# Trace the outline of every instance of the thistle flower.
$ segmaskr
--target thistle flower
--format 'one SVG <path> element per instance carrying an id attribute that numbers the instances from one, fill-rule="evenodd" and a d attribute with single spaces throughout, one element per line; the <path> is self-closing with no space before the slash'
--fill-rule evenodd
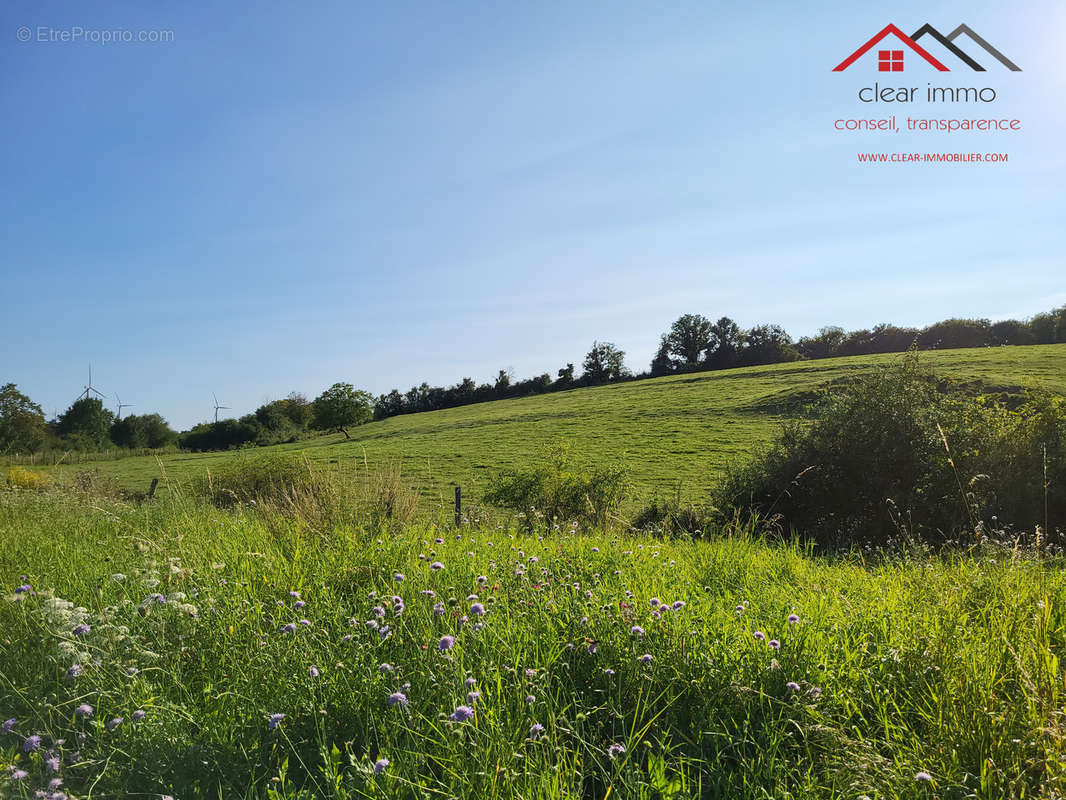
<path id="1" fill-rule="evenodd" d="M 607 750 L 608 756 L 613 760 L 617 758 L 617 757 L 626 753 L 626 749 L 624 745 L 616 743 L 609 746 Z"/>
<path id="2" fill-rule="evenodd" d="M 142 720 L 146 717 L 146 712 L 142 709 L 137 709 L 132 713 L 131 717 L 134 722 L 138 722 Z"/>
<path id="3" fill-rule="evenodd" d="M 684 608 L 686 604 L 681 600 L 676 600 L 672 605 L 672 611 L 678 611 Z"/>
<path id="4" fill-rule="evenodd" d="M 644 654 L 637 659 L 643 664 L 648 664 L 652 662 L 655 658 L 650 654 Z"/>
<path id="5" fill-rule="evenodd" d="M 389 760 L 384 758 L 379 758 L 374 764 L 374 770 L 375 774 L 381 774 L 390 764 Z"/>
<path id="6" fill-rule="evenodd" d="M 272 730 L 276 729 L 281 722 L 287 715 L 283 713 L 276 713 L 270 715 L 268 722 L 268 730 Z"/>
<path id="7" fill-rule="evenodd" d="M 435 561 L 430 564 L 430 569 L 435 571 L 444 569 L 444 564 L 439 561 Z"/>
<path id="8" fill-rule="evenodd" d="M 789 624 L 793 625 L 797 624 L 800 620 L 799 616 L 793 613 L 788 615 L 787 620 Z"/>
<path id="9" fill-rule="evenodd" d="M 782 644 L 777 640 L 771 640 L 767 643 L 769 647 L 774 650 L 779 650 Z"/>
<path id="10" fill-rule="evenodd" d="M 645 634 L 644 629 L 638 625 L 633 625 L 630 630 L 630 634 L 638 638 L 642 638 Z"/>
<path id="11" fill-rule="evenodd" d="M 88 634 L 91 630 L 90 626 L 86 624 L 80 624 L 75 626 L 72 632 L 74 636 L 78 637 L 82 637 Z"/>
<path id="12" fill-rule="evenodd" d="M 0 733 L 6 733 L 12 730 L 17 724 L 17 718 L 9 718 L 0 725 Z"/>
<path id="13" fill-rule="evenodd" d="M 22 747 L 23 752 L 26 753 L 36 751 L 40 748 L 42 739 L 41 736 L 35 734 L 25 738 Z"/>
<path id="14" fill-rule="evenodd" d="M 762 641 L 766 638 L 764 633 L 760 631 L 755 631 L 753 634 L 754 639 L 758 641 Z"/>
<path id="15" fill-rule="evenodd" d="M 293 633 L 298 629 L 294 623 L 288 623 L 282 627 L 280 632 L 287 633 Z"/>
<path id="16" fill-rule="evenodd" d="M 916 781 L 922 783 L 929 783 L 933 781 L 931 774 L 925 771 L 919 771 L 914 776 Z"/>
<path id="17" fill-rule="evenodd" d="M 398 704 L 404 707 L 406 707 L 409 703 L 408 699 L 405 693 L 397 691 L 389 695 L 387 701 L 388 705 L 391 707 Z"/>
<path id="18" fill-rule="evenodd" d="M 395 582 L 401 582 L 405 579 L 405 575 L 398 572 L 394 574 L 393 578 Z"/>
<path id="19" fill-rule="evenodd" d="M 112 731 L 119 726 L 124 722 L 124 718 L 120 717 L 115 717 L 107 722 L 107 730 Z"/>
<path id="20" fill-rule="evenodd" d="M 453 713 L 448 717 L 453 721 L 460 722 L 464 722 L 470 719 L 474 716 L 474 711 L 471 707 L 462 705 L 457 707 Z"/>
<path id="21" fill-rule="evenodd" d="M 68 669 L 66 674 L 68 678 L 73 678 L 78 677 L 83 674 L 83 667 L 77 663 L 73 663 Z"/>
<path id="22" fill-rule="evenodd" d="M 441 651 L 448 651 L 455 645 L 455 637 L 450 635 L 443 635 L 438 643 L 438 649 Z"/>
<path id="23" fill-rule="evenodd" d="M 797 682 L 793 681 L 789 681 L 786 686 L 790 691 L 795 692 L 799 691 L 800 686 Z"/>
<path id="24" fill-rule="evenodd" d="M 309 669 L 309 674 L 311 678 L 318 678 L 320 674 L 319 670 L 316 666 L 312 665 Z"/>
<path id="25" fill-rule="evenodd" d="M 540 734 L 544 732 L 545 728 L 541 723 L 535 723 L 530 729 L 529 733 L 528 738 L 533 739 L 537 738 Z"/>
<path id="26" fill-rule="evenodd" d="M 471 605 L 470 610 L 471 613 L 478 616 L 483 616 L 486 612 L 485 607 L 481 602 L 476 602 Z"/>
<path id="27" fill-rule="evenodd" d="M 88 704 L 80 704 L 75 710 L 75 716 L 87 718 L 92 716 L 94 711 L 93 707 Z"/>

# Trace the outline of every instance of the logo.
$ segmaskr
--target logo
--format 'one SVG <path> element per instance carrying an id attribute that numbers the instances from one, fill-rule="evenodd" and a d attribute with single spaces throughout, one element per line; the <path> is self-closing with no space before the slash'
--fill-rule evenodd
<path id="1" fill-rule="evenodd" d="M 961 24 L 946 36 L 927 23 L 910 36 L 905 35 L 895 24 L 889 24 L 832 70 L 843 71 L 890 35 L 895 37 L 905 46 L 939 71 L 946 72 L 951 69 L 917 43 L 920 38 L 928 36 L 942 46 L 959 61 L 975 71 L 986 71 L 985 67 L 958 46 L 956 40 L 964 34 L 986 54 L 1011 71 L 1018 72 L 1022 69 L 965 24 Z M 878 49 L 878 72 L 902 72 L 904 68 L 904 49 Z"/>

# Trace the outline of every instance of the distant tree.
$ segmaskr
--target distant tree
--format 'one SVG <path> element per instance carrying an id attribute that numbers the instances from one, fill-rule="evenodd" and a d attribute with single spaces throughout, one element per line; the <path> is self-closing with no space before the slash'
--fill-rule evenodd
<path id="1" fill-rule="evenodd" d="M 670 343 L 668 334 L 662 334 L 659 347 L 651 363 L 650 368 L 651 375 L 655 377 L 670 374 L 674 372 L 676 368 L 676 364 L 670 355 Z"/>
<path id="2" fill-rule="evenodd" d="M 702 315 L 686 314 L 675 320 L 666 336 L 669 354 L 679 360 L 683 368 L 690 369 L 697 368 L 713 344 L 713 323 Z"/>
<path id="3" fill-rule="evenodd" d="M 802 337 L 795 346 L 802 356 L 809 359 L 827 358 L 837 355 L 840 348 L 847 337 L 847 333 L 843 328 L 836 326 L 825 326 L 819 330 L 818 335 L 813 337 Z"/>
<path id="4" fill-rule="evenodd" d="M 115 415 L 103 406 L 102 400 L 95 398 L 81 398 L 73 403 L 58 419 L 55 428 L 57 435 L 66 440 L 67 444 L 77 449 L 88 451 L 102 449 L 110 445 L 110 431 Z"/>
<path id="5" fill-rule="evenodd" d="M 48 439 L 49 433 L 42 409 L 27 396 L 18 391 L 14 382 L 0 387 L 0 453 L 24 452 L 29 453 L 38 451 Z"/>
<path id="6" fill-rule="evenodd" d="M 118 446 L 132 449 L 153 448 L 161 448 L 176 442 L 178 435 L 160 414 L 149 414 L 147 415 L 131 415 L 115 420 L 111 427 L 110 436 L 112 442 Z"/>
<path id="7" fill-rule="evenodd" d="M 350 438 L 347 428 L 363 424 L 373 419 L 373 399 L 368 393 L 354 389 L 351 384 L 338 382 L 322 393 L 313 403 L 314 414 L 313 419 L 313 427 L 322 430 L 338 430 L 344 433 L 346 438 Z"/>
<path id="8" fill-rule="evenodd" d="M 510 370 L 501 369 L 498 373 L 494 386 L 497 397 L 505 397 L 510 389 L 512 378 Z"/>
<path id="9" fill-rule="evenodd" d="M 573 363 L 568 363 L 564 368 L 560 368 L 557 372 L 557 379 L 555 384 L 560 387 L 568 386 L 572 384 L 574 380 L 574 374 L 575 368 Z"/>
<path id="10" fill-rule="evenodd" d="M 737 324 L 731 319 L 727 317 L 721 317 L 711 328 L 712 343 L 707 355 L 707 366 L 712 369 L 726 369 L 736 365 L 743 345 L 743 333 Z"/>
<path id="11" fill-rule="evenodd" d="M 585 382 L 592 384 L 598 384 L 616 380 L 628 373 L 623 364 L 625 353 L 612 343 L 595 341 L 591 349 L 586 356 L 583 365 L 584 372 L 582 377 Z"/>
<path id="12" fill-rule="evenodd" d="M 740 363 L 746 366 L 784 362 L 798 360 L 801 356 L 794 346 L 788 333 L 779 325 L 767 324 L 754 327 L 745 334 L 744 341 L 744 347 L 740 357 Z"/>
<path id="13" fill-rule="evenodd" d="M 1052 313 L 1041 313 L 1033 316 L 1029 321 L 1028 326 L 1031 333 L 1033 343 L 1038 344 L 1050 344 L 1055 342 L 1056 338 L 1059 320 L 1056 314 Z"/>
<path id="14" fill-rule="evenodd" d="M 405 412 L 405 400 L 404 395 L 394 388 L 387 394 L 379 396 L 375 405 L 375 419 L 382 419 L 401 414 Z"/>
<path id="15" fill-rule="evenodd" d="M 994 346 L 1033 344 L 1032 332 L 1027 324 L 1018 320 L 1010 319 L 992 323 L 989 329 L 990 344 Z"/>
<path id="16" fill-rule="evenodd" d="M 277 402 L 291 422 L 298 427 L 304 429 L 310 426 L 313 415 L 313 409 L 310 401 L 303 393 L 293 391 L 285 399 Z"/>
<path id="17" fill-rule="evenodd" d="M 986 319 L 962 319 L 954 318 L 935 323 L 922 330 L 918 337 L 919 347 L 923 349 L 943 349 L 984 347 L 990 344 L 990 322 Z"/>

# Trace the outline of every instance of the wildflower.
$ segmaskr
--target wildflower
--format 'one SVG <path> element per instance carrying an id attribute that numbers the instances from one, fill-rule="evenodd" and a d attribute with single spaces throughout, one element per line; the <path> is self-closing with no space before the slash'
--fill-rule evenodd
<path id="1" fill-rule="evenodd" d="M 311 626 L 312 623 L 309 620 L 305 619 L 300 619 L 297 623 L 307 626 Z"/>
<path id="2" fill-rule="evenodd" d="M 372 615 L 379 618 L 383 618 L 386 614 L 384 607 L 380 606 L 376 606 L 372 608 Z"/>
<path id="3" fill-rule="evenodd" d="M 81 637 L 87 635 L 91 629 L 89 625 L 84 624 L 80 624 L 75 626 L 72 632 L 74 636 Z"/>
<path id="4" fill-rule="evenodd" d="M 621 744 L 616 743 L 609 746 L 607 750 L 607 754 L 612 760 L 626 753 L 626 748 Z"/>
<path id="5" fill-rule="evenodd" d="M 588 645 L 587 650 L 590 655 L 594 655 L 597 653 L 598 647 L 597 643 L 593 642 Z"/>
<path id="6" fill-rule="evenodd" d="M 15 590 L 16 595 L 30 592 L 32 591 L 32 587 L 29 583 L 18 586 Z"/>
<path id="7" fill-rule="evenodd" d="M 766 638 L 764 633 L 760 631 L 755 631 L 753 634 L 754 639 L 758 641 L 762 641 Z"/>
<path id="8" fill-rule="evenodd" d="M 107 722 L 107 727 L 109 731 L 113 731 L 114 729 L 118 727 L 124 722 L 124 718 L 120 717 L 117 717 L 112 719 Z"/>
<path id="9" fill-rule="evenodd" d="M 441 651 L 451 650 L 455 643 L 455 637 L 450 635 L 443 635 L 438 643 L 438 649 Z"/>
<path id="10" fill-rule="evenodd" d="M 536 698 L 534 695 L 530 694 L 528 695 L 527 695 L 525 699 L 527 703 L 528 704 L 532 704 L 536 702 Z"/>
<path id="11" fill-rule="evenodd" d="M 311 678 L 315 678 L 319 677 L 320 673 L 319 669 L 313 665 L 309 669 L 309 674 Z"/>
<path id="12" fill-rule="evenodd" d="M 19 781 L 23 780 L 28 777 L 28 772 L 24 770 L 18 769 L 12 769 L 10 773 L 10 779 L 13 781 Z"/>
<path id="13" fill-rule="evenodd" d="M 293 633 L 298 629 L 294 623 L 288 623 L 282 627 L 281 631 L 285 633 Z"/>
<path id="14" fill-rule="evenodd" d="M 540 734 L 544 732 L 545 728 L 541 723 L 535 723 L 530 729 L 528 738 L 533 739 L 537 738 Z"/>
<path id="15" fill-rule="evenodd" d="M 483 585 L 487 583 L 488 581 L 487 577 L 483 575 L 476 577 L 476 581 L 479 585 Z"/>
<path id="16" fill-rule="evenodd" d="M 915 774 L 915 781 L 922 783 L 928 783 L 932 782 L 932 778 L 931 774 L 925 771 L 920 771 Z"/>
<path id="17" fill-rule="evenodd" d="M 821 687 L 815 687 L 811 687 L 808 691 L 808 696 L 812 699 L 816 699 L 821 696 L 822 691 Z"/>
<path id="18" fill-rule="evenodd" d="M 655 608 L 661 605 L 661 600 L 657 597 L 652 597 L 649 601 L 650 607 Z"/>
<path id="19" fill-rule="evenodd" d="M 474 705 L 481 697 L 481 693 L 475 690 L 468 693 L 467 700 L 470 705 Z"/>
<path id="20" fill-rule="evenodd" d="M 55 790 L 59 789 L 63 784 L 63 779 L 59 777 L 51 778 L 48 785 L 50 789 Z"/>
<path id="21" fill-rule="evenodd" d="M 407 706 L 409 702 L 407 696 L 402 692 L 396 691 L 398 692 L 391 693 L 388 697 L 387 702 L 390 707 L 398 704 L 405 707 Z"/>
<path id="22" fill-rule="evenodd" d="M 789 681 L 786 686 L 790 691 L 795 692 L 799 691 L 800 686 L 797 682 L 793 681 Z"/>
<path id="23" fill-rule="evenodd" d="M 22 748 L 25 753 L 36 751 L 41 747 L 41 736 L 35 734 L 30 736 L 29 736 L 24 740 Z"/>
<path id="24" fill-rule="evenodd" d="M 9 718 L 0 725 L 0 733 L 6 733 L 12 730 L 16 726 L 17 722 L 17 718 Z"/>
<path id="25" fill-rule="evenodd" d="M 435 561 L 430 564 L 430 569 L 435 571 L 440 570 L 444 568 L 444 564 L 439 561 Z"/>
<path id="26" fill-rule="evenodd" d="M 474 716 L 474 711 L 471 707 L 462 705 L 457 707 L 453 713 L 448 718 L 457 722 L 465 722 Z"/>
<path id="27" fill-rule="evenodd" d="M 737 605 L 735 610 L 738 614 L 742 614 L 746 609 L 746 607 L 742 604 L 738 605 Z"/>
<path id="28" fill-rule="evenodd" d="M 420 594 L 427 597 L 432 598 L 436 596 L 434 590 L 428 589 L 420 590 Z"/>
<path id="29" fill-rule="evenodd" d="M 676 600 L 672 605 L 672 611 L 678 611 L 684 608 L 686 604 L 681 600 Z"/>
<path id="30" fill-rule="evenodd" d="M 379 672 L 384 673 L 392 672 L 394 670 L 394 666 L 387 662 L 384 662 L 379 667 Z"/>
<path id="31" fill-rule="evenodd" d="M 393 578 L 395 582 L 402 582 L 405 578 L 404 574 L 398 572 L 394 574 Z"/>
<path id="32" fill-rule="evenodd" d="M 146 712 L 142 709 L 137 709 L 132 713 L 131 717 L 134 722 L 138 722 L 142 720 L 146 717 Z"/>
<path id="33" fill-rule="evenodd" d="M 612 669 L 610 668 L 606 668 L 603 670 L 603 674 L 608 677 L 613 676 L 616 672 Z"/>
<path id="34" fill-rule="evenodd" d="M 476 602 L 471 605 L 470 610 L 471 613 L 478 616 L 483 616 L 486 612 L 485 607 L 481 602 Z"/>
<path id="35" fill-rule="evenodd" d="M 302 609 L 307 605 L 306 601 L 302 600 L 298 600 L 292 605 L 296 609 Z"/>
<path id="36" fill-rule="evenodd" d="M 594 546 L 594 547 L 591 548 L 592 552 L 596 553 L 600 552 L 600 549 L 599 548 Z"/>
<path id="37" fill-rule="evenodd" d="M 67 672 L 67 677 L 72 678 L 79 677 L 83 672 L 83 667 L 77 663 L 73 663 L 69 668 Z"/>
<path id="38" fill-rule="evenodd" d="M 433 609 L 434 616 L 442 616 L 445 612 L 445 607 L 443 603 L 437 602 L 439 603 L 434 604 Z"/>
<path id="39" fill-rule="evenodd" d="M 300 591 L 290 590 L 289 595 L 294 598 L 298 600 L 301 598 Z"/>
<path id="40" fill-rule="evenodd" d="M 287 715 L 283 713 L 276 713 L 270 715 L 268 723 L 268 730 L 272 730 L 276 729 L 281 722 Z"/>
<path id="41" fill-rule="evenodd" d="M 655 658 L 650 654 L 643 654 L 638 660 L 643 664 L 648 664 L 652 662 Z"/>
<path id="42" fill-rule="evenodd" d="M 645 632 L 643 628 L 637 625 L 633 625 L 630 630 L 631 635 L 640 638 L 644 637 Z"/>
<path id="43" fill-rule="evenodd" d="M 140 671 L 137 667 L 131 666 L 126 669 L 127 676 L 136 676 Z"/>
<path id="44" fill-rule="evenodd" d="M 374 766 L 374 770 L 375 774 L 381 774 L 390 764 L 389 760 L 384 758 L 380 758 L 375 762 Z"/>
<path id="45" fill-rule="evenodd" d="M 767 643 L 769 647 L 774 650 L 779 650 L 781 646 L 780 642 L 777 640 L 771 640 Z"/>
<path id="46" fill-rule="evenodd" d="M 789 614 L 787 618 L 787 622 L 792 625 L 797 624 L 800 620 L 799 616 L 795 614 Z"/>
<path id="47" fill-rule="evenodd" d="M 80 704 L 75 710 L 76 716 L 83 717 L 92 717 L 94 710 L 92 706 L 88 704 Z"/>
<path id="48" fill-rule="evenodd" d="M 476 679 L 472 677 L 469 677 L 465 680 L 464 685 L 469 688 L 473 686 L 477 683 Z"/>
<path id="49" fill-rule="evenodd" d="M 58 756 L 51 756 L 45 760 L 45 764 L 50 772 L 58 772 L 60 769 L 60 760 Z"/>

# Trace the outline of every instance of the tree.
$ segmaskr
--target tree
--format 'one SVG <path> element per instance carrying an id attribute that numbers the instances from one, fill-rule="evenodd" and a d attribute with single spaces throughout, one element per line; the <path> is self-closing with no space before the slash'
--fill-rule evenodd
<path id="1" fill-rule="evenodd" d="M 105 448 L 110 444 L 110 431 L 115 415 L 105 408 L 100 399 L 83 397 L 72 404 L 59 418 L 56 424 L 56 433 L 74 448 L 87 451 Z"/>
<path id="2" fill-rule="evenodd" d="M 826 326 L 820 329 L 817 336 L 801 338 L 797 344 L 797 349 L 805 358 L 814 359 L 828 358 L 837 355 L 839 349 L 848 336 L 843 328 L 836 326 Z"/>
<path id="3" fill-rule="evenodd" d="M 741 354 L 740 363 L 744 366 L 766 364 L 799 360 L 801 356 L 794 346 L 788 333 L 779 325 L 767 324 L 755 327 L 748 331 L 744 338 L 744 348 Z"/>
<path id="4" fill-rule="evenodd" d="M 598 384 L 616 380 L 628 373 L 624 365 L 625 353 L 612 343 L 595 341 L 591 349 L 586 356 L 583 365 L 583 379 L 589 384 Z"/>
<path id="5" fill-rule="evenodd" d="M 111 427 L 110 435 L 112 442 L 118 446 L 134 449 L 149 448 L 160 448 L 174 443 L 177 439 L 177 433 L 171 429 L 165 419 L 160 414 L 150 414 L 146 415 L 131 415 L 115 421 Z"/>
<path id="6" fill-rule="evenodd" d="M 688 369 L 695 369 L 712 346 L 714 341 L 712 332 L 714 327 L 710 321 L 701 315 L 685 314 L 675 321 L 666 337 L 669 354 L 681 360 L 683 366 Z"/>
<path id="7" fill-rule="evenodd" d="M 650 368 L 651 375 L 654 377 L 670 374 L 675 371 L 676 365 L 674 361 L 670 356 L 670 343 L 668 334 L 663 334 L 660 341 L 660 345 L 651 363 Z"/>
<path id="8" fill-rule="evenodd" d="M 574 380 L 574 372 L 575 368 L 573 363 L 567 363 L 564 368 L 560 368 L 557 372 L 557 379 L 555 383 L 558 387 L 568 386 L 572 384 Z"/>
<path id="9" fill-rule="evenodd" d="M 34 452 L 41 448 L 48 438 L 48 430 L 41 407 L 35 403 L 27 396 L 18 391 L 14 382 L 0 387 L 0 453 L 17 452 Z"/>
<path id="10" fill-rule="evenodd" d="M 743 333 L 737 324 L 728 317 L 722 317 L 711 327 L 712 345 L 708 351 L 707 360 L 708 367 L 712 369 L 726 369 L 736 365 L 743 343 Z"/>
<path id="11" fill-rule="evenodd" d="M 351 384 L 338 382 L 322 393 L 313 403 L 313 427 L 320 430 L 338 430 L 344 433 L 346 438 L 350 438 L 347 428 L 369 422 L 373 417 L 373 399 L 368 393 L 355 389 Z"/>

